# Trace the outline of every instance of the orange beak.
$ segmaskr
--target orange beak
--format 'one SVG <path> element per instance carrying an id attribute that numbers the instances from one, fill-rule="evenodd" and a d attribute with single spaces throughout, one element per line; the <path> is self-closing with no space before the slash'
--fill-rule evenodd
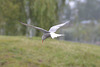
<path id="1" fill-rule="evenodd" d="M 42 39 L 42 43 L 43 45 L 43 41 Z"/>

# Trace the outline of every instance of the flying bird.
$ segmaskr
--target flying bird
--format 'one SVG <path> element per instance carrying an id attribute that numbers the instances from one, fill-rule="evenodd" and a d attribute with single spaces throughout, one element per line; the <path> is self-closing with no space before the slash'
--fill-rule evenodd
<path id="1" fill-rule="evenodd" d="M 71 21 L 67 21 L 64 23 L 53 26 L 49 29 L 49 31 L 46 30 L 39 27 L 34 26 L 32 25 L 26 24 L 22 22 L 19 22 L 22 24 L 26 26 L 28 26 L 39 30 L 43 33 L 42 38 L 42 44 L 43 42 L 43 41 L 49 37 L 51 37 L 53 39 L 57 37 L 64 36 L 63 34 L 56 34 L 55 32 L 61 27 L 62 27 L 70 22 Z"/>

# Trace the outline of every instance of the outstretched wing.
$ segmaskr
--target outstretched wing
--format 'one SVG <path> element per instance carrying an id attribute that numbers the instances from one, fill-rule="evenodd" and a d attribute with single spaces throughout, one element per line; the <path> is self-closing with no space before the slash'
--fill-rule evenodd
<path id="1" fill-rule="evenodd" d="M 42 29 L 42 28 L 31 25 L 23 23 L 24 22 L 19 22 L 22 24 L 26 26 L 28 26 L 39 30 L 44 33 L 49 33 L 49 31 Z"/>
<path id="2" fill-rule="evenodd" d="M 57 25 L 51 27 L 49 31 L 50 32 L 56 32 L 57 30 L 58 29 L 63 26 L 69 23 L 71 21 L 67 21 L 67 22 Z"/>

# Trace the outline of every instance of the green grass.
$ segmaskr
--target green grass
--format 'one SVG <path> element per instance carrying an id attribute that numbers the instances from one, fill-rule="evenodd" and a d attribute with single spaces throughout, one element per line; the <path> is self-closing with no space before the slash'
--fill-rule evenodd
<path id="1" fill-rule="evenodd" d="M 100 46 L 84 44 L 80 43 L 67 42 L 63 41 L 56 40 L 52 39 L 47 39 L 42 45 L 41 38 L 33 37 L 35 38 L 30 39 L 25 37 L 19 36 L 20 37 L 16 36 L 17 37 L 11 36 L 0 36 L 0 67 L 100 67 Z"/>

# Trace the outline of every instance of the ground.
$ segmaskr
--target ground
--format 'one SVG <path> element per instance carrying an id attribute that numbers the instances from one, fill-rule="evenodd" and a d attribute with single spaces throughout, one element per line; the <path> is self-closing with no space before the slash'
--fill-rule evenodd
<path id="1" fill-rule="evenodd" d="M 0 36 L 0 67 L 100 67 L 100 46 L 86 44 L 70 42 L 56 40 L 54 39 L 49 39 L 45 40 L 43 44 L 42 43 L 41 38 L 37 37 L 33 37 L 32 39 L 22 36 Z"/>

